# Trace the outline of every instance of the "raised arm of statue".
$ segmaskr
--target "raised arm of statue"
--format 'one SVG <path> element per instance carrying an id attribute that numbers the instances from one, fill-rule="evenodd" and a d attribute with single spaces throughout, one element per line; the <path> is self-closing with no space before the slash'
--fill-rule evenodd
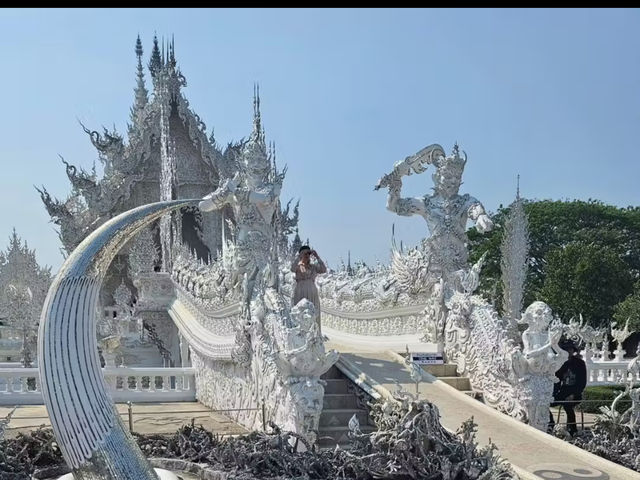
<path id="1" fill-rule="evenodd" d="M 387 209 L 401 216 L 409 216 L 417 214 L 422 215 L 426 213 L 426 207 L 423 199 L 419 198 L 401 198 L 400 193 L 402 186 L 402 181 L 399 175 L 388 180 L 387 184 L 389 189 L 387 200 Z"/>
<path id="2" fill-rule="evenodd" d="M 531 333 L 527 331 L 523 332 L 522 336 L 523 346 L 523 353 L 525 354 L 525 358 L 529 359 L 537 357 L 554 348 L 559 349 L 558 344 L 559 339 L 563 331 L 550 330 L 546 336 L 548 339 L 542 346 L 535 348 L 536 346 L 535 338 L 539 335 L 544 335 L 544 333 Z"/>
<path id="3" fill-rule="evenodd" d="M 469 197 L 468 217 L 474 222 L 477 229 L 480 233 L 484 233 L 490 231 L 493 227 L 493 223 L 490 217 L 487 215 L 483 206 L 479 201 L 472 197 Z"/>
<path id="4" fill-rule="evenodd" d="M 387 200 L 387 209 L 403 216 L 408 216 L 416 214 L 424 215 L 426 212 L 424 201 L 420 198 L 401 198 L 400 193 L 402 185 L 402 177 L 411 175 L 413 173 L 419 174 L 425 171 L 428 165 L 436 163 L 439 158 L 444 157 L 444 151 L 440 145 L 434 144 L 422 149 L 415 154 L 408 157 L 401 161 L 395 163 L 392 171 L 380 178 L 374 189 L 377 190 L 384 187 L 389 188 L 389 194 Z"/>
<path id="5" fill-rule="evenodd" d="M 199 206 L 200 210 L 207 212 L 221 209 L 225 204 L 229 202 L 231 197 L 237 188 L 239 180 L 239 173 L 238 173 L 231 179 L 227 179 L 213 192 L 205 196 L 202 201 L 200 201 Z"/>

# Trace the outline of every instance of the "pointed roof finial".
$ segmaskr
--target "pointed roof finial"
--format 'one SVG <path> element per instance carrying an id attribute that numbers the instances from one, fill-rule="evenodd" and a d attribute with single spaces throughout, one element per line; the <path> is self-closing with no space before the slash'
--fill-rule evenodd
<path id="1" fill-rule="evenodd" d="M 130 112 L 131 121 L 130 128 L 130 135 L 133 127 L 137 124 L 144 109 L 148 102 L 148 92 L 145 85 L 144 76 L 144 70 L 142 62 L 143 49 L 139 33 L 136 42 L 135 52 L 136 52 L 138 62 L 137 63 L 136 86 L 134 90 L 135 97 L 134 104 Z M 152 58 L 150 62 L 150 69 L 153 78 L 154 73 L 151 67 L 154 60 L 152 53 Z"/>
<path id="2" fill-rule="evenodd" d="M 520 176 L 518 173 L 517 178 L 517 185 L 516 200 L 519 200 L 520 198 L 520 185 L 519 187 L 520 180 Z"/>
<path id="3" fill-rule="evenodd" d="M 254 108 L 254 126 L 259 134 L 260 130 L 261 123 L 260 112 L 260 103 L 259 84 L 255 82 L 254 87 L 254 98 L 253 102 Z"/>
<path id="4" fill-rule="evenodd" d="M 150 60 L 148 66 L 150 72 L 153 78 L 155 79 L 157 73 L 160 69 L 162 65 L 161 55 L 159 47 L 157 34 L 154 31 L 153 47 Z"/>
<path id="5" fill-rule="evenodd" d="M 142 57 L 143 53 L 143 48 L 141 40 L 140 35 L 138 34 L 136 42 L 135 52 L 137 56 L 140 59 Z"/>
<path id="6" fill-rule="evenodd" d="M 171 66 L 173 67 L 176 65 L 175 54 L 175 47 L 174 34 L 172 34 L 171 43 L 169 47 L 169 61 Z"/>
<path id="7" fill-rule="evenodd" d="M 457 142 L 458 141 L 455 141 L 453 149 L 453 154 L 456 156 L 460 155 L 459 154 L 459 146 Z"/>
<path id="8" fill-rule="evenodd" d="M 276 149 L 275 142 L 276 141 L 272 142 L 272 158 L 274 174 L 277 174 L 276 154 Z"/>

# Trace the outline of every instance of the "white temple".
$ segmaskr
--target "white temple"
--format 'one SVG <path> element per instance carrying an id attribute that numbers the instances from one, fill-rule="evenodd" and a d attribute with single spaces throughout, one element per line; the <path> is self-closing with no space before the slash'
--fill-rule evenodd
<path id="1" fill-rule="evenodd" d="M 102 179 L 63 161 L 73 190 L 65 201 L 53 199 L 43 186 L 40 196 L 58 230 L 67 257 L 44 300 L 50 279 L 47 271 L 38 270 L 33 254 L 14 236 L 8 254 L 0 254 L 0 321 L 33 325 L 34 311 L 43 311 L 39 332 L 39 371 L 10 371 L 6 399 L 18 383 L 30 399 L 46 403 L 62 453 L 77 478 L 157 478 L 113 408 L 112 401 L 121 393 L 114 378 L 128 378 L 135 366 L 161 366 L 178 373 L 171 377 L 159 368 L 139 374 L 133 392 L 140 398 L 186 391 L 212 409 L 230 410 L 232 418 L 249 429 L 266 428 L 268 422 L 296 433 L 310 446 L 326 436 L 338 442 L 367 414 L 363 398 L 394 402 L 387 384 L 407 376 L 403 369 L 408 362 L 418 395 L 423 371 L 408 358 L 397 361 L 398 352 L 439 354 L 455 379 L 489 407 L 543 431 L 547 424 L 555 371 L 566 358 L 557 346 L 561 334 L 580 335 L 595 342 L 596 333 L 573 323 L 565 326 L 553 319 L 550 307 L 539 301 L 527 306 L 519 321 L 528 325 L 522 334 L 514 327 L 519 311 L 503 319 L 489 302 L 475 294 L 484 258 L 471 266 L 468 262 L 466 227 L 470 219 L 481 233 L 494 227 L 480 200 L 459 192 L 467 156 L 456 144 L 450 154 L 435 143 L 396 163 L 375 188 L 388 188 L 387 208 L 396 215 L 418 215 L 426 222 L 425 239 L 414 249 L 392 249 L 390 265 L 372 269 L 361 263 L 318 278 L 322 309 L 322 333 L 317 325 L 315 306 L 305 299 L 292 306 L 291 250 L 300 244 L 299 236 L 288 242 L 297 225 L 298 208 L 283 207 L 279 195 L 287 173 L 277 168 L 274 148 L 268 145 L 262 123 L 259 92 L 255 87 L 250 135 L 221 150 L 181 91 L 187 84 L 177 65 L 173 42 L 160 49 L 156 38 L 148 66 L 153 88 L 150 95 L 145 86 L 141 40 L 136 41 L 137 79 L 127 138 L 114 131 L 95 132 L 85 128 L 105 169 Z M 434 192 L 415 198 L 401 197 L 403 177 L 431 170 Z M 479 403 L 456 391 L 448 393 L 462 405 Z M 22 331 L 23 352 L 33 336 L 27 326 Z M 13 274 L 18 256 L 27 267 L 21 275 Z M 514 272 L 527 255 L 511 258 Z M 24 311 L 7 313 L 7 305 L 20 306 Z M 615 330 L 619 340 L 629 333 L 627 328 Z M 25 377 L 38 378 L 28 386 Z M 534 430 L 529 440 L 543 434 Z"/>
<path id="2" fill-rule="evenodd" d="M 173 42 L 160 48 L 156 37 L 148 65 L 152 86 L 151 94 L 147 90 L 144 77 L 142 44 L 139 37 L 136 42 L 137 69 L 133 103 L 126 138 L 118 132 L 105 130 L 101 133 L 82 126 L 96 149 L 105 172 L 102 179 L 63 160 L 73 190 L 65 201 L 52 198 L 43 186 L 39 191 L 52 220 L 58 226 L 64 254 L 68 255 L 89 233 L 109 219 L 134 207 L 162 200 L 200 198 L 215 190 L 222 179 L 229 175 L 246 142 L 232 143 L 221 150 L 212 135 L 207 137 L 205 124 L 190 107 L 183 90 L 187 83 L 177 64 Z M 183 248 L 205 263 L 220 256 L 224 249 L 224 238 L 230 239 L 236 220 L 231 206 L 219 210 L 203 213 L 196 207 L 185 208 L 179 213 L 154 223 L 148 232 L 118 253 L 107 273 L 101 295 L 106 323 L 112 323 L 111 318 L 131 307 L 139 289 L 134 283 L 134 276 L 142 271 L 171 271 L 171 249 Z M 133 337 L 126 342 L 130 345 L 121 351 L 128 358 L 123 362 L 130 366 L 178 366 L 187 364 L 180 356 L 180 344 L 177 330 L 165 312 L 147 309 L 144 313 L 138 309 L 139 316 L 143 317 L 145 330 L 142 343 Z M 296 229 L 298 214 L 297 205 L 291 213 L 289 204 L 279 212 L 280 225 L 278 240 L 282 249 L 288 248 L 288 235 Z M 264 132 L 260 123 L 259 93 L 254 93 L 254 117 L 264 147 Z M 275 149 L 269 148 L 267 161 L 275 166 Z"/>

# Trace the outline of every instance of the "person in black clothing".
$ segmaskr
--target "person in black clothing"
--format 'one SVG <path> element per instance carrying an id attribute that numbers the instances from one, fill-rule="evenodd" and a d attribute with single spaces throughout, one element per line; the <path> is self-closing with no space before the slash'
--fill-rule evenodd
<path id="1" fill-rule="evenodd" d="M 567 430 L 573 437 L 577 432 L 576 419 L 574 409 L 582 399 L 582 393 L 586 387 L 587 377 L 586 365 L 580 355 L 578 348 L 574 344 L 570 344 L 565 347 L 569 354 L 569 358 L 555 374 L 561 380 L 554 387 L 554 400 L 557 402 L 568 402 L 566 403 L 552 403 L 551 406 L 562 405 L 567 415 Z M 552 430 L 554 425 L 553 415 L 550 411 L 550 416 L 549 429 Z"/>

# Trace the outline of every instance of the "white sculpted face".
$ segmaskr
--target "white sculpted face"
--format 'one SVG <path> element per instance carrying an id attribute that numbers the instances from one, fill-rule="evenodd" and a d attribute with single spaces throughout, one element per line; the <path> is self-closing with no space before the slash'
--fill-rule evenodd
<path id="1" fill-rule="evenodd" d="M 302 299 L 299 303 L 291 308 L 291 315 L 297 325 L 301 327 L 304 332 L 309 332 L 315 323 L 315 308 L 312 302 L 306 299 Z"/>
<path id="2" fill-rule="evenodd" d="M 433 173 L 432 178 L 436 194 L 439 194 L 446 198 L 449 198 L 457 194 L 458 194 L 460 186 L 462 182 L 461 177 L 463 171 L 453 167 L 440 167 Z"/>
<path id="3" fill-rule="evenodd" d="M 243 156 L 245 160 L 246 177 L 249 188 L 255 188 L 262 185 L 270 169 L 270 163 L 263 149 L 257 141 L 251 141 L 244 147 Z"/>
<path id="4" fill-rule="evenodd" d="M 525 311 L 524 319 L 528 322 L 531 329 L 537 331 L 542 331 L 547 328 L 553 319 L 551 308 L 545 303 L 541 301 L 535 301 Z"/>

